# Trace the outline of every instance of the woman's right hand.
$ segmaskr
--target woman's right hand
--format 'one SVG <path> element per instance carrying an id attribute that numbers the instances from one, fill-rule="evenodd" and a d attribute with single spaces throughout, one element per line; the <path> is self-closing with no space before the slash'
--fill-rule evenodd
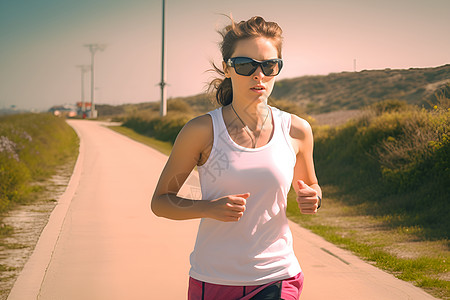
<path id="1" fill-rule="evenodd" d="M 246 194 L 231 195 L 216 199 L 210 201 L 205 217 L 214 219 L 225 222 L 235 222 L 239 220 L 243 215 L 246 208 L 246 200 L 250 195 L 250 193 L 244 193 Z"/>

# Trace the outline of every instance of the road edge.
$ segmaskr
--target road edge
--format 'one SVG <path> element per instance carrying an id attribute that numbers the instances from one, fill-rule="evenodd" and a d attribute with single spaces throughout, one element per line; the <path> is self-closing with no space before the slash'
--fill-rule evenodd
<path id="1" fill-rule="evenodd" d="M 48 266 L 50 262 L 60 234 L 63 223 L 72 199 L 78 186 L 81 177 L 84 158 L 84 143 L 80 137 L 79 133 L 70 123 L 70 121 L 66 121 L 75 131 L 80 141 L 78 157 L 71 177 L 65 191 L 58 200 L 57 204 L 50 215 L 48 222 L 44 228 L 32 253 L 16 280 L 7 298 L 9 300 L 37 299 L 40 291 L 41 285 L 45 277 Z"/>

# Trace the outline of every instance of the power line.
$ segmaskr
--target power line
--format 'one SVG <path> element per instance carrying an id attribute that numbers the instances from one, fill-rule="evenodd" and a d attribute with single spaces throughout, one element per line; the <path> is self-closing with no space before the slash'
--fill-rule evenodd
<path id="1" fill-rule="evenodd" d="M 98 51 L 102 51 L 106 48 L 106 44 L 85 44 L 84 46 L 88 48 L 91 54 L 91 66 L 90 64 L 91 70 L 91 88 L 90 99 L 91 103 L 90 116 L 88 117 L 95 118 L 97 117 L 97 111 L 95 110 L 94 97 L 94 57 L 96 52 Z"/>
<path id="2" fill-rule="evenodd" d="M 160 114 L 161 118 L 167 114 L 167 107 L 166 92 L 165 88 L 166 84 L 165 79 L 165 0 L 162 0 L 162 51 L 161 72 L 161 81 L 159 85 L 160 85 L 161 89 L 161 97 Z"/>
<path id="3" fill-rule="evenodd" d="M 85 74 L 91 70 L 91 66 L 89 65 L 77 65 L 77 69 L 78 67 L 81 71 L 81 110 L 83 114 L 84 114 L 86 110 L 85 99 L 85 91 L 84 87 L 85 79 Z"/>

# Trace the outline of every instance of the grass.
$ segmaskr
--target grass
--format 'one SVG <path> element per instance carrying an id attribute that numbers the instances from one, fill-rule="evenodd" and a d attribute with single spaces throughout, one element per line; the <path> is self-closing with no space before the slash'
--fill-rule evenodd
<path id="1" fill-rule="evenodd" d="M 450 267 L 450 255 L 448 249 L 448 240 L 443 239 L 435 240 L 428 240 L 421 237 L 422 231 L 419 226 L 405 226 L 399 227 L 389 226 L 385 217 L 367 215 L 361 206 L 355 206 L 347 205 L 336 187 L 329 185 L 321 185 L 325 196 L 323 205 L 318 214 L 313 216 L 303 215 L 299 213 L 294 191 L 292 189 L 288 196 L 288 204 L 287 213 L 289 218 L 300 225 L 323 237 L 328 241 L 342 248 L 349 250 L 363 259 L 403 280 L 411 282 L 437 297 L 444 299 L 450 299 L 449 271 Z"/>
<path id="2" fill-rule="evenodd" d="M 4 224 L 0 224 L 0 238 L 4 237 L 9 236 L 14 232 L 14 228 L 12 226 Z"/>
<path id="3" fill-rule="evenodd" d="M 22 261 L 30 253 L 30 240 L 30 234 L 22 225 L 16 223 L 9 225 L 3 223 L 3 217 L 19 205 L 25 205 L 33 203 L 39 203 L 47 193 L 48 179 L 60 171 L 61 167 L 74 166 L 78 153 L 78 137 L 72 128 L 66 123 L 64 119 L 55 117 L 50 114 L 19 114 L 7 116 L 0 116 L 0 248 L 2 257 L 0 267 L 0 298 L 6 299 L 12 285 L 23 266 Z M 33 224 L 33 218 L 26 219 L 27 223 Z"/>
<path id="4" fill-rule="evenodd" d="M 4 272 L 7 271 L 5 272 L 12 271 L 13 271 L 17 268 L 14 268 L 0 264 L 0 272 Z"/>
<path id="5" fill-rule="evenodd" d="M 396 111 L 389 111 L 378 114 L 370 111 L 360 119 L 337 128 L 316 129 L 315 158 L 317 172 L 322 184 L 336 187 L 345 204 L 358 207 L 367 215 L 385 218 L 385 222 L 394 227 L 408 227 L 419 226 L 421 231 L 418 235 L 426 239 L 448 239 L 450 228 L 448 197 L 450 190 L 450 142 L 448 138 L 449 131 L 450 113 L 447 109 L 428 111 L 412 107 L 406 107 Z"/>
<path id="6" fill-rule="evenodd" d="M 9 211 L 19 204 L 26 204 L 34 202 L 45 191 L 44 182 L 54 174 L 60 166 L 69 162 L 74 163 L 78 154 L 78 137 L 71 127 L 63 119 L 55 117 L 50 114 L 19 114 L 7 116 L 0 116 L 0 221 L 3 214 Z M 2 241 L 14 233 L 14 227 L 0 222 L 0 245 L 9 249 L 22 249 L 24 245 L 5 243 Z"/>
<path id="7" fill-rule="evenodd" d="M 450 230 L 448 195 L 450 191 L 449 162 L 450 143 L 448 138 L 450 119 L 449 100 L 442 98 L 437 106 L 430 110 L 419 109 L 398 101 L 387 101 L 378 103 L 367 110 L 361 118 L 338 127 L 326 128 L 315 128 L 315 160 L 317 172 L 324 192 L 324 207 L 317 216 L 311 217 L 299 215 L 294 194 L 289 197 L 288 215 L 300 224 L 334 243 L 355 253 L 366 260 L 404 280 L 409 281 L 440 298 L 450 299 L 449 268 L 450 255 L 448 238 Z"/>
<path id="8" fill-rule="evenodd" d="M 75 162 L 78 152 L 78 137 L 71 127 L 63 119 L 55 117 L 50 114 L 19 114 L 8 116 L 0 116 L 0 183 L 0 212 L 7 211 L 17 204 L 22 204 L 33 201 L 35 193 L 42 192 L 43 187 L 36 183 L 44 181 L 55 173 L 59 166 L 71 160 Z"/>
<path id="9" fill-rule="evenodd" d="M 0 242 L 0 246 L 5 248 L 6 249 L 24 249 L 30 247 L 28 246 L 23 244 L 17 243 L 4 243 Z"/>

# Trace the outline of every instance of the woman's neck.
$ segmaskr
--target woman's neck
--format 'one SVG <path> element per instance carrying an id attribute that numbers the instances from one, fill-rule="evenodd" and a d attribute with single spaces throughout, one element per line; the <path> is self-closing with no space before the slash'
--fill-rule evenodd
<path id="1" fill-rule="evenodd" d="M 233 101 L 231 105 L 238 118 L 246 125 L 252 130 L 260 130 L 262 126 L 267 120 L 269 112 L 269 108 L 266 102 L 252 103 L 248 104 L 236 101 Z"/>

